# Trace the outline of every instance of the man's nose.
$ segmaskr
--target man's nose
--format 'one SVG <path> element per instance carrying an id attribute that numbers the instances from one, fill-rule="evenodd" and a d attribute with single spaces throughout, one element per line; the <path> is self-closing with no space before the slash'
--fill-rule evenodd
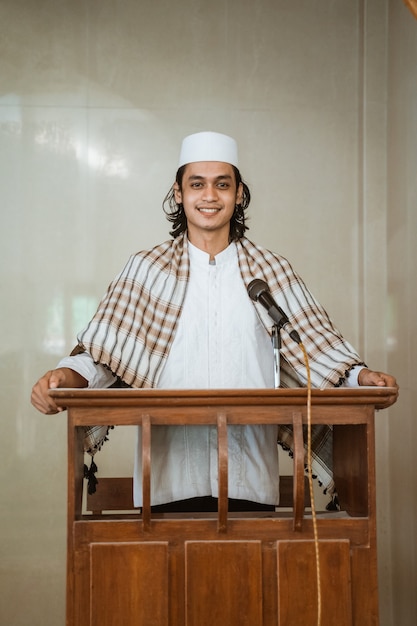
<path id="1" fill-rule="evenodd" d="M 215 185 L 210 185 L 210 184 L 205 186 L 203 195 L 203 199 L 208 201 L 212 201 L 216 200 L 218 196 L 217 193 L 217 189 Z"/>

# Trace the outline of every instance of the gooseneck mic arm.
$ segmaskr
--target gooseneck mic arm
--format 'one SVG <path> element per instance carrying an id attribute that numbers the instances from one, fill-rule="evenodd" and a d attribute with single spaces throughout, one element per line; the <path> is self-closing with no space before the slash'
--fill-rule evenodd
<path id="1" fill-rule="evenodd" d="M 274 388 L 277 389 L 280 387 L 280 353 L 281 343 L 280 332 L 277 324 L 274 324 L 272 330 L 272 339 L 274 362 Z"/>

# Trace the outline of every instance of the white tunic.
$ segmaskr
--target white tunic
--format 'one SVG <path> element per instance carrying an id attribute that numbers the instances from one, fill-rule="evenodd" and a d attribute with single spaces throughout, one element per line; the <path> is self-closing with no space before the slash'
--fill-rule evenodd
<path id="1" fill-rule="evenodd" d="M 164 369 L 158 382 L 158 388 L 181 389 L 213 389 L 274 387 L 274 368 L 272 344 L 268 334 L 258 318 L 254 307 L 248 296 L 239 271 L 236 247 L 232 244 L 215 258 L 215 264 L 210 264 L 209 255 L 190 244 L 190 277 L 185 300 L 177 331 Z M 200 496 L 218 496 L 217 463 L 217 434 L 215 426 L 177 426 L 173 427 L 154 427 L 152 431 L 152 446 L 151 503 L 156 504 Z M 273 504 L 278 502 L 278 473 L 277 426 L 234 426 L 228 428 L 229 468 L 229 497 Z M 135 505 L 141 506 L 140 430 L 135 468 Z"/>

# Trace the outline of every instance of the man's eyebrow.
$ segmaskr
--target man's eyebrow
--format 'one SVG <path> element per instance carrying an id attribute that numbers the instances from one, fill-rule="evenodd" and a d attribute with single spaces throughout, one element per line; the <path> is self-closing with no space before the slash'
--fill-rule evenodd
<path id="1" fill-rule="evenodd" d="M 188 178 L 188 180 L 204 180 L 209 177 L 207 177 L 200 175 L 190 175 Z M 215 180 L 228 179 L 232 180 L 232 176 L 228 174 L 223 174 L 216 177 L 215 176 Z"/>

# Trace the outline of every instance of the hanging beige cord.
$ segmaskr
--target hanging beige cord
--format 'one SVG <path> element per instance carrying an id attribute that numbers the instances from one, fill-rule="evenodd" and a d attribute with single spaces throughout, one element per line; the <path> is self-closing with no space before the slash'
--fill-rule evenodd
<path id="1" fill-rule="evenodd" d="M 410 10 L 412 12 L 413 16 L 417 18 L 417 0 L 403 0 L 406 5 Z"/>

